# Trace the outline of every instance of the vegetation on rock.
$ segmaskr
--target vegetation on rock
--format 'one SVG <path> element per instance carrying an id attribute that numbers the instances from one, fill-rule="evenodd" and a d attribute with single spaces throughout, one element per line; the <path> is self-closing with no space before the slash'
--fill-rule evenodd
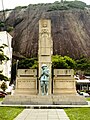
<path id="1" fill-rule="evenodd" d="M 49 6 L 49 7 L 48 11 L 59 10 L 67 10 L 76 8 L 77 9 L 84 9 L 86 7 L 90 7 L 86 5 L 87 4 L 81 1 L 60 1 L 62 2 L 57 1 L 55 2 Z"/>
<path id="2" fill-rule="evenodd" d="M 13 30 L 13 26 L 9 25 L 6 25 L 6 23 L 2 21 L 0 21 L 0 31 L 4 31 L 11 32 Z"/>

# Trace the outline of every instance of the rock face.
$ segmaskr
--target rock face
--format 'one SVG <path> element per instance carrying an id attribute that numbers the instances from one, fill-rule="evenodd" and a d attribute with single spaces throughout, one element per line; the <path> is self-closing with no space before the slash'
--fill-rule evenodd
<path id="1" fill-rule="evenodd" d="M 83 55 L 87 57 L 89 57 L 90 55 L 90 10 L 88 9 L 82 10 L 78 9 L 68 10 L 60 10 L 48 11 L 48 9 L 49 5 L 39 5 L 35 7 L 34 7 L 31 5 L 24 9 L 19 9 L 19 8 L 12 11 L 7 19 L 7 24 L 13 25 L 14 29 L 13 33 L 12 31 L 13 37 L 13 49 L 15 52 L 19 52 L 22 55 L 29 57 L 37 56 L 38 52 L 39 27 L 39 20 L 42 19 L 50 19 L 52 24 L 52 31 L 53 49 L 53 54 L 68 55 L 71 57 L 76 58 L 78 58 Z"/>

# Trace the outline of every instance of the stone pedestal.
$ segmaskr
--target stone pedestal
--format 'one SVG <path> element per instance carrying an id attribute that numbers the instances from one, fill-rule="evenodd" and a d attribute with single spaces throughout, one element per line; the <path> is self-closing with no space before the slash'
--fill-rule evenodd
<path id="1" fill-rule="evenodd" d="M 15 94 L 19 94 L 32 95 L 30 94 L 35 95 L 37 94 L 37 70 L 35 69 L 20 69 L 19 68 L 17 77 L 16 81 L 16 85 Z"/>
<path id="2" fill-rule="evenodd" d="M 73 69 L 55 69 L 54 72 L 53 87 L 53 94 L 76 94 L 76 85 L 74 77 L 74 73 Z"/>
<path id="3" fill-rule="evenodd" d="M 11 95 L 5 96 L 7 97 L 3 100 L 3 104 L 7 104 L 11 105 L 9 104 L 14 105 L 12 104 L 17 105 L 32 105 L 34 106 L 41 105 L 41 108 L 43 105 L 47 105 L 48 108 L 48 104 L 51 108 L 54 106 L 50 106 L 53 105 L 55 106 L 53 107 L 58 107 L 54 105 L 87 105 L 88 104 L 85 99 L 85 97 L 81 96 L 73 95 L 65 94 L 61 94 L 59 95 L 51 95 L 47 96 L 35 95 L 19 95 L 9 96 Z"/>
<path id="4" fill-rule="evenodd" d="M 51 36 L 51 21 L 46 19 L 43 19 L 39 20 L 39 39 L 38 43 L 39 47 L 38 52 L 38 56 L 39 70 L 39 78 L 41 74 L 41 68 L 42 64 L 46 64 L 48 67 L 50 72 L 49 87 L 48 93 L 51 94 L 51 85 L 52 81 L 51 76 L 51 67 L 52 63 L 51 62 L 51 57 L 53 52 L 52 48 L 53 50 L 53 46 Z M 40 83 L 39 81 L 39 94 L 41 94 L 41 90 Z"/>

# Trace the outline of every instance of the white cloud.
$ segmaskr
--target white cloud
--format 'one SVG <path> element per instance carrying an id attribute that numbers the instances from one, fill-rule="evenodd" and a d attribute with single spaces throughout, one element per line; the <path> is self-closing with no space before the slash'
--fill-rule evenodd
<path id="1" fill-rule="evenodd" d="M 30 4 L 44 3 L 52 3 L 56 1 L 60 1 L 60 0 L 0 0 L 0 10 L 2 10 L 2 1 L 3 1 L 5 10 L 6 8 L 11 9 L 16 7 L 17 6 L 26 6 Z M 90 4 L 90 0 L 80 0 L 87 3 L 88 4 Z M 67 0 L 69 1 L 71 0 Z"/>

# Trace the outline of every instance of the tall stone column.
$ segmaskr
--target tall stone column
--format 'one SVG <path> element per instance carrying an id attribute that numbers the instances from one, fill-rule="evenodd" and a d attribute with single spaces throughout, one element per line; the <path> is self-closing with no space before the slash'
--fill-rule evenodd
<path id="1" fill-rule="evenodd" d="M 39 78 L 41 74 L 41 68 L 42 64 L 46 64 L 48 67 L 50 71 L 50 75 L 49 86 L 48 93 L 51 94 L 51 86 L 52 82 L 51 75 L 51 67 L 52 65 L 51 58 L 53 51 L 53 44 L 51 36 L 51 20 L 44 19 L 40 19 L 42 20 L 39 20 L 39 39 L 38 43 L 39 41 L 38 46 L 39 44 L 38 51 L 38 55 L 39 69 Z M 41 94 L 40 80 L 39 83 L 39 94 Z"/>

